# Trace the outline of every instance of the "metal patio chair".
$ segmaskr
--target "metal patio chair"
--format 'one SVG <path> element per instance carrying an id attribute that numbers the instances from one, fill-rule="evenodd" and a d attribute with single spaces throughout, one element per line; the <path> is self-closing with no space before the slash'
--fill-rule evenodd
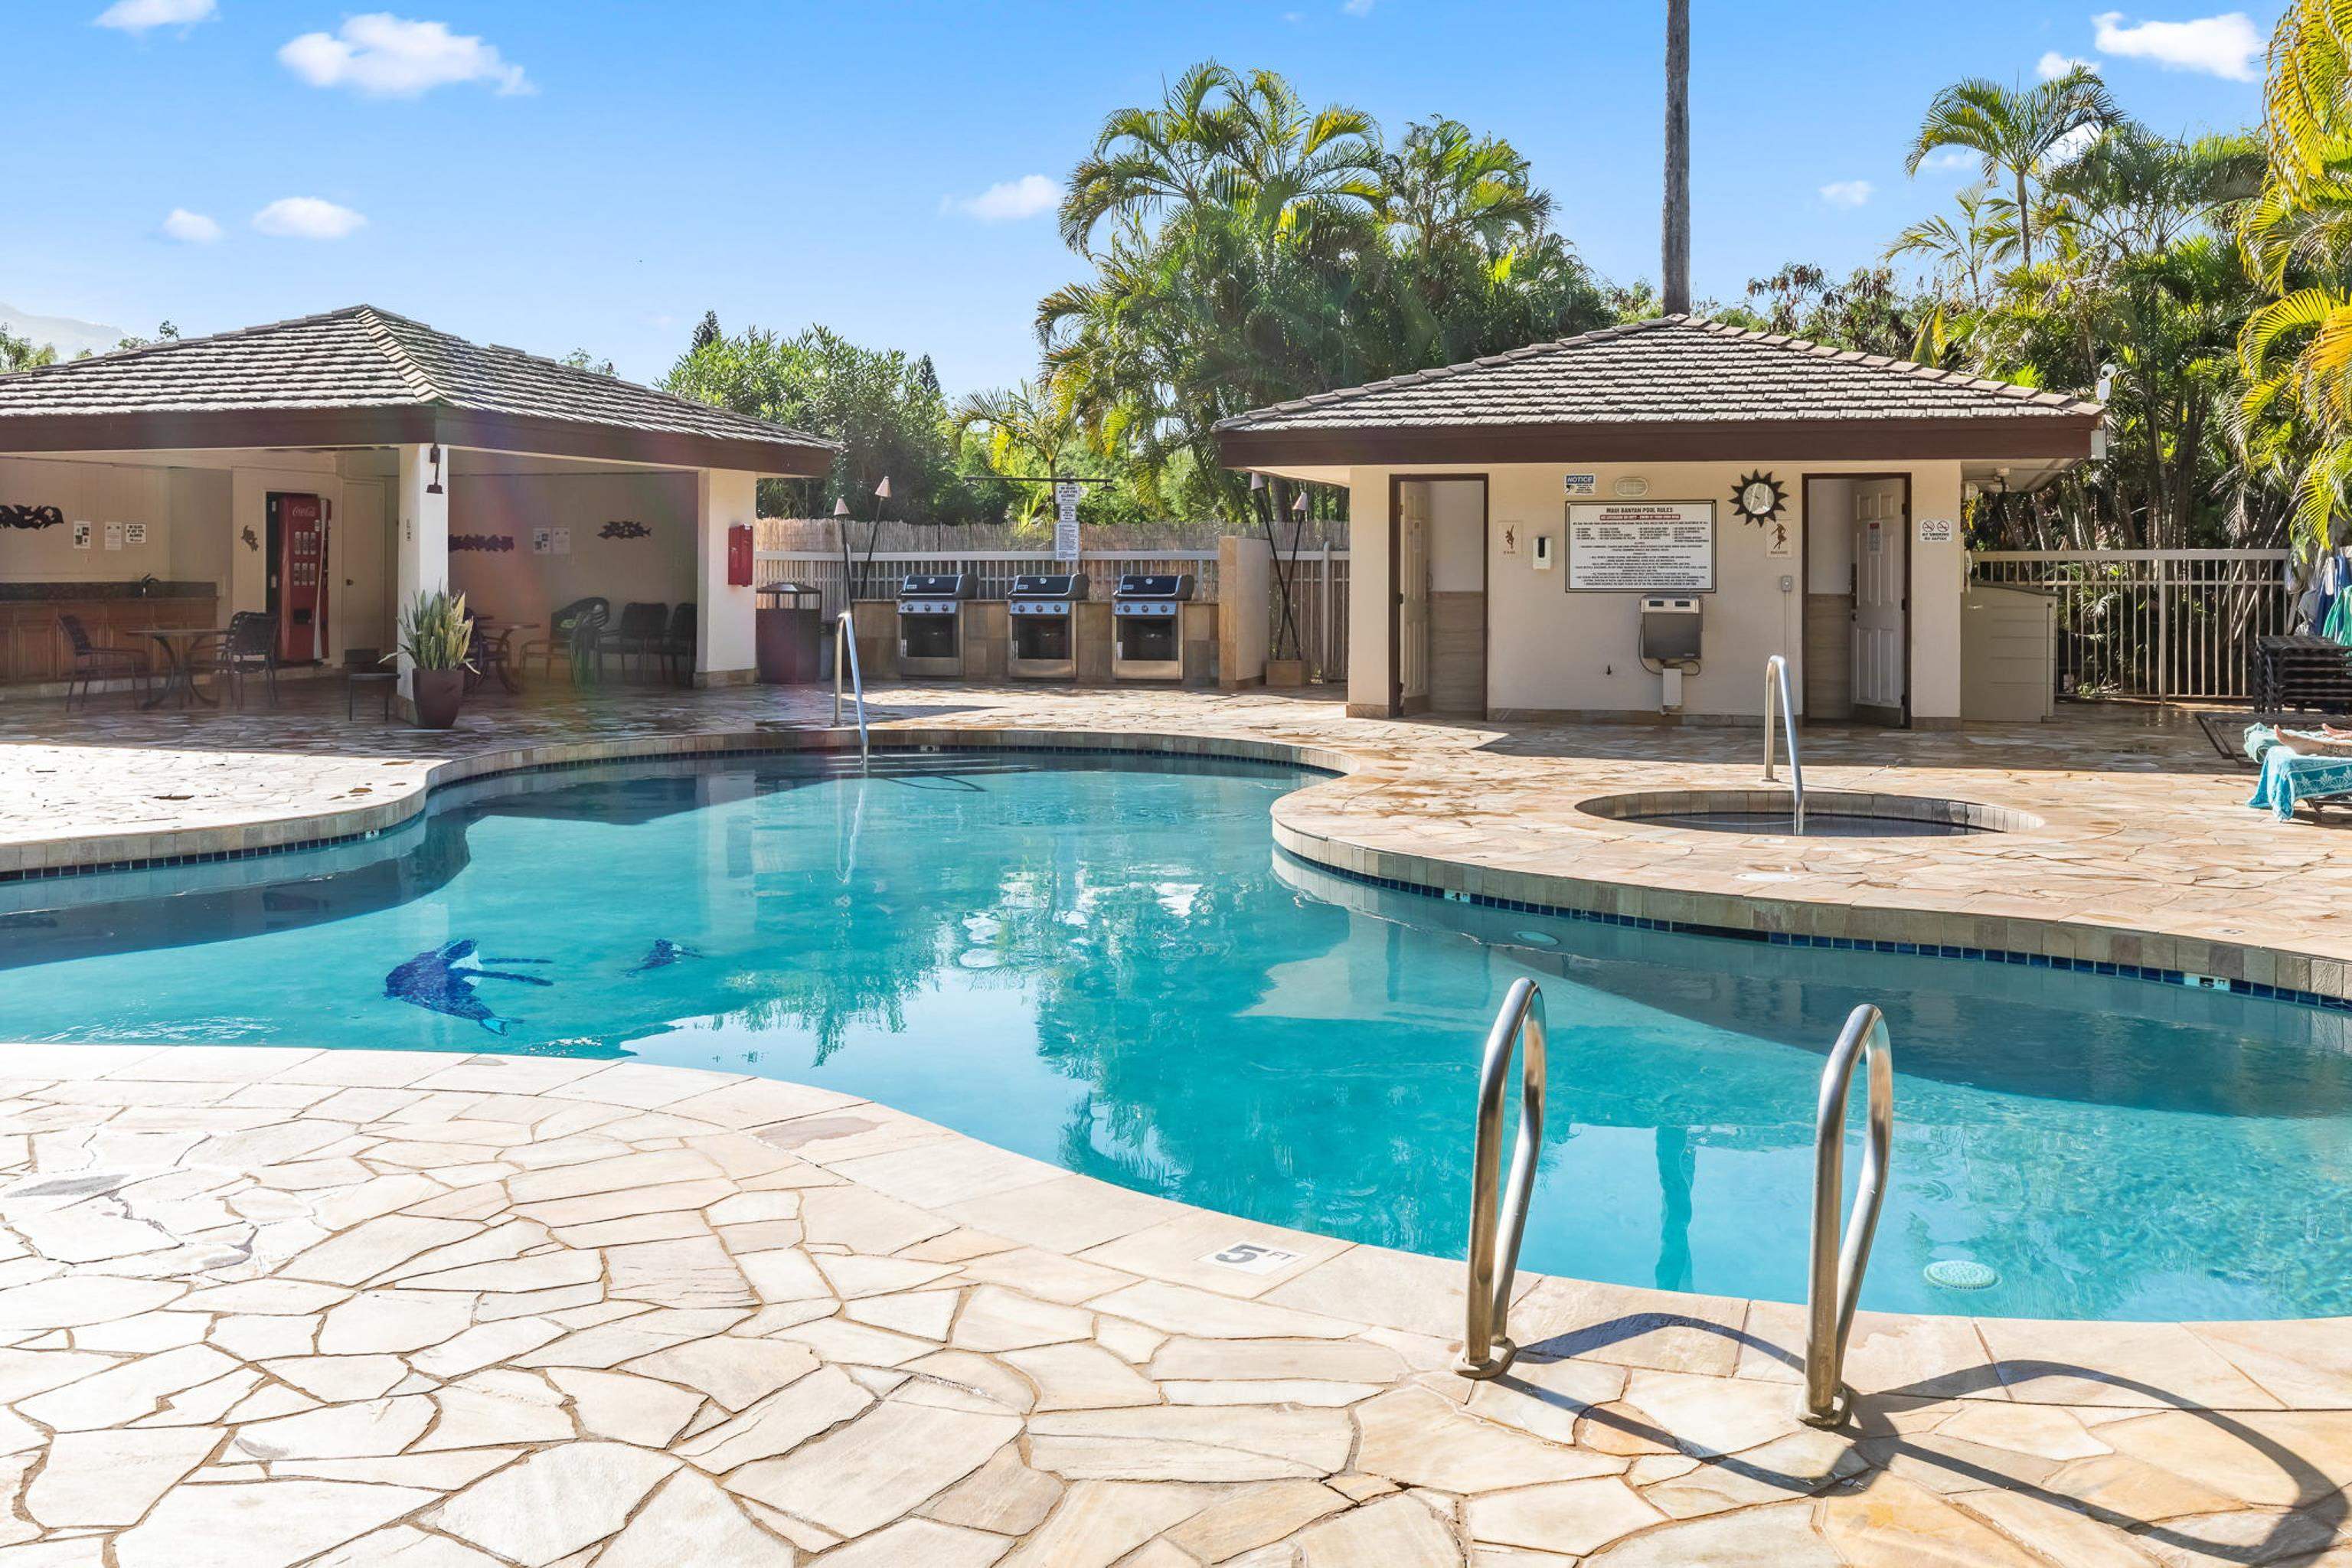
<path id="1" fill-rule="evenodd" d="M 96 644 L 78 616 L 63 612 L 58 616 L 58 626 L 68 643 L 70 660 L 66 700 L 68 710 L 72 707 L 75 686 L 79 685 L 85 710 L 90 703 L 93 680 L 135 675 L 138 684 L 132 694 L 134 702 L 144 698 L 152 667 L 148 654 L 140 649 Z"/>

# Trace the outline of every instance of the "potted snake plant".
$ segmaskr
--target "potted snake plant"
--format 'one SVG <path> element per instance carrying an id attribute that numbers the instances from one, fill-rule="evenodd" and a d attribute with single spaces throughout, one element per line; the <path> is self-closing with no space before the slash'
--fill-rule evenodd
<path id="1" fill-rule="evenodd" d="M 466 676 L 474 668 L 469 661 L 472 624 L 464 595 L 439 591 L 417 594 L 400 613 L 398 656 L 404 655 L 410 662 L 415 725 L 422 729 L 446 730 L 454 725 L 463 700 Z"/>

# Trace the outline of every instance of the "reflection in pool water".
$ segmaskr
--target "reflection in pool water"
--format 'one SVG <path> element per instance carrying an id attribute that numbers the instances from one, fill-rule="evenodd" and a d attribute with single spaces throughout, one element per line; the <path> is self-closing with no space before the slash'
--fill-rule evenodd
<path id="1" fill-rule="evenodd" d="M 2261 1317 L 2352 1310 L 2352 1247 L 2339 1226 L 2352 1093 L 2345 1016 L 2125 981 L 1948 961 L 1797 950 L 1538 919 L 1363 888 L 1272 851 L 1266 810 L 1304 775 L 1250 764 L 950 753 L 878 761 L 870 778 L 817 758 L 639 765 L 487 781 L 443 794 L 425 821 L 373 842 L 240 862 L 0 888 L 0 1039 L 216 1040 L 616 1056 L 763 1073 L 866 1095 L 1065 1167 L 1203 1205 L 1375 1243 L 1460 1256 L 1474 1063 L 1486 1024 L 1512 977 L 1540 978 L 1552 1018 L 1553 1111 L 1524 1260 L 1533 1269 L 1787 1300 L 1801 1296 L 1813 1092 L 1822 1053 L 1856 1002 L 1886 1008 L 1900 1068 L 1895 1176 L 1864 1302 L 1876 1308 L 2061 1316 Z M 387 984 L 402 964 L 438 953 L 506 1030 L 422 1004 Z M 2000 1283 L 1976 1291 L 1937 1287 L 1922 1271 L 1949 1258 L 1989 1266 Z M 548 983 L 468 979 L 467 964 Z"/>

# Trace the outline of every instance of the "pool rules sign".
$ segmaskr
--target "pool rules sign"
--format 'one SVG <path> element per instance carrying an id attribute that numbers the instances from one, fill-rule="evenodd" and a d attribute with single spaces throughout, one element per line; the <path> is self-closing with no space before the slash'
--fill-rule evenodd
<path id="1" fill-rule="evenodd" d="M 1567 504 L 1568 567 L 1567 590 L 1673 594 L 1709 593 L 1716 589 L 1716 507 L 1713 501 L 1634 501 Z"/>

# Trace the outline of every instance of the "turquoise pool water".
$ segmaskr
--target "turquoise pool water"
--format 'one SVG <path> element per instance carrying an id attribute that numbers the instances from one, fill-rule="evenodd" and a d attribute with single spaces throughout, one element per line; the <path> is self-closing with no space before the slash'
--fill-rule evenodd
<path id="1" fill-rule="evenodd" d="M 1474 1068 L 1485 1027 L 1510 979 L 1538 977 L 1552 1019 L 1552 1120 L 1524 1259 L 1544 1271 L 1724 1294 L 1801 1298 L 1812 1103 L 1822 1055 L 1853 1005 L 1885 1007 L 1901 1068 L 1896 1173 L 1864 1302 L 1885 1309 L 2103 1318 L 2263 1317 L 2352 1312 L 2352 1243 L 2341 1220 L 2352 1153 L 2352 1019 L 2275 1003 L 1964 962 L 1810 951 L 1542 920 L 1360 887 L 1276 853 L 1267 809 L 1304 774 L 1244 763 L 964 753 L 877 760 L 870 777 L 822 759 L 782 758 L 521 774 L 443 792 L 425 819 L 375 841 L 214 865 L 0 887 L 0 1040 L 211 1040 L 613 1056 L 754 1072 L 864 1094 L 1072 1170 L 1249 1217 L 1449 1257 L 1461 1254 Z M 1988 1265 L 2000 1283 L 1978 1291 L 1932 1285 L 1924 1270 L 1948 1259 Z"/>

